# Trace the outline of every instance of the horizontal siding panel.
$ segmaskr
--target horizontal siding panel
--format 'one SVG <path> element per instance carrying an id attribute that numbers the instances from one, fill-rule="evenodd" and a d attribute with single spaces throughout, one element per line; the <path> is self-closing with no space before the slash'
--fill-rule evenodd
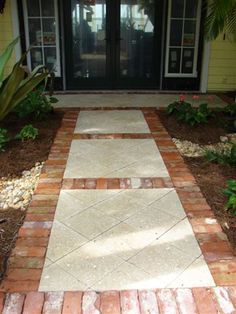
<path id="1" fill-rule="evenodd" d="M 225 50 L 212 50 L 211 53 L 211 58 L 218 59 L 223 60 L 221 59 L 225 60 L 234 58 L 236 55 L 236 48 L 235 51 L 231 52 L 233 51 L 228 51 L 227 55 L 226 53 L 225 55 Z"/>
<path id="2" fill-rule="evenodd" d="M 209 76 L 218 77 L 223 77 L 221 76 L 227 77 L 231 77 L 232 79 L 235 78 L 235 73 L 236 69 L 234 70 L 233 70 L 226 68 L 221 68 L 221 71 L 219 71 L 219 68 L 214 68 L 209 71 Z"/>
<path id="3" fill-rule="evenodd" d="M 216 46 L 216 44 L 212 44 L 212 50 L 222 50 L 226 49 L 230 51 L 230 50 L 234 51 L 236 50 L 235 48 L 235 44 L 230 42 L 231 43 L 225 42 L 220 42 L 219 44 L 218 42 Z"/>
<path id="4" fill-rule="evenodd" d="M 211 48 L 209 68 L 208 81 L 208 91 L 215 91 L 232 90 L 236 89 L 236 43 L 231 42 L 227 40 L 223 40 L 223 36 L 221 35 L 211 44 Z"/>

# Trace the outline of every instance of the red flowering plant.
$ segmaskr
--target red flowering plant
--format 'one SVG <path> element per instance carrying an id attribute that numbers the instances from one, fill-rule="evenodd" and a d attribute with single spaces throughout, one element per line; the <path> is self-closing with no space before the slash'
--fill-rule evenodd
<path id="1" fill-rule="evenodd" d="M 167 114 L 170 115 L 175 115 L 178 120 L 185 122 L 193 126 L 197 124 L 203 123 L 207 123 L 212 114 L 212 111 L 207 107 L 209 106 L 205 103 L 201 104 L 198 106 L 194 107 L 190 102 L 186 102 L 186 96 L 182 94 L 181 94 L 178 101 L 176 101 L 170 104 L 167 108 Z M 195 95 L 192 97 L 194 101 L 200 99 L 199 95 Z"/>

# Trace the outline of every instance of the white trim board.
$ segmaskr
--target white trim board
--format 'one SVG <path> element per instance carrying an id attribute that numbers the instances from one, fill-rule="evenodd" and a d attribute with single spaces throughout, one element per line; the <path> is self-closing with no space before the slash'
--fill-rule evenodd
<path id="1" fill-rule="evenodd" d="M 20 29 L 19 24 L 18 9 L 17 0 L 11 0 L 11 9 L 12 21 L 13 37 L 15 38 L 19 36 L 20 36 Z M 16 60 L 17 62 L 20 58 L 22 54 L 21 46 L 20 42 L 16 45 L 15 50 L 15 54 Z"/>

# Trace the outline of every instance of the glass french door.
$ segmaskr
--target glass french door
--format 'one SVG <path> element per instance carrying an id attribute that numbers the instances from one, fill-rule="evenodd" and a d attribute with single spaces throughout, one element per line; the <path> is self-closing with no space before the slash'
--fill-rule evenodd
<path id="1" fill-rule="evenodd" d="M 158 53 L 161 49 L 157 47 L 160 43 L 161 22 L 158 16 L 158 6 L 155 0 L 71 0 L 65 2 L 64 6 L 65 23 L 66 27 L 65 32 L 65 43 L 66 63 L 67 85 L 67 89 L 100 88 L 151 88 L 158 87 L 158 79 L 160 75 L 158 61 Z"/>

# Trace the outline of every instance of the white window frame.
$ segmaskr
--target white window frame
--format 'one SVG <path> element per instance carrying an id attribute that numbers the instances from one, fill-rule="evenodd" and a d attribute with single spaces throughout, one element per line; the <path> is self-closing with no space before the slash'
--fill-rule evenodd
<path id="1" fill-rule="evenodd" d="M 54 15 L 56 26 L 55 24 L 56 38 L 56 45 L 54 46 L 47 46 L 50 47 L 56 47 L 56 68 L 55 73 L 54 71 L 56 77 L 61 77 L 61 70 L 60 53 L 60 49 L 59 28 L 59 20 L 58 5 L 58 1 L 56 0 L 47 0 L 50 1 L 54 1 L 54 3 L 55 17 Z M 26 44 L 26 48 L 29 49 L 30 45 L 29 35 L 28 14 L 27 1 L 23 0 L 24 21 L 25 31 Z M 30 71 L 32 71 L 31 58 L 30 51 L 27 55 L 27 63 Z M 41 27 L 41 31 L 42 29 L 42 19 L 43 19 L 41 7 L 41 0 L 40 3 L 40 16 L 33 17 L 33 18 L 40 19 Z M 43 60 L 45 61 L 44 51 L 44 47 L 48 47 L 42 43 L 41 49 L 42 47 Z M 50 15 L 49 17 L 46 18 L 50 18 Z"/>
<path id="2" fill-rule="evenodd" d="M 199 41 L 200 37 L 201 14 L 202 0 L 198 0 L 198 4 L 196 20 L 195 46 L 194 47 L 184 46 L 183 45 L 174 47 L 175 46 L 170 46 L 170 36 L 171 20 L 174 18 L 171 18 L 172 2 L 172 0 L 168 0 L 168 8 L 167 29 L 166 51 L 165 62 L 165 77 L 169 78 L 173 78 L 177 77 L 182 78 L 197 78 L 198 76 L 197 66 L 198 58 Z M 169 73 L 168 71 L 169 67 L 169 63 L 170 47 L 173 48 L 179 48 L 181 49 L 180 70 L 182 69 L 183 49 L 186 48 L 194 49 L 193 71 L 192 73 Z M 184 13 L 183 22 L 182 37 L 182 41 L 183 43 L 184 29 L 185 20 L 195 20 L 195 18 L 185 18 L 185 11 Z M 188 1 L 189 0 L 184 0 L 184 11 L 186 6 L 186 1 Z"/>

